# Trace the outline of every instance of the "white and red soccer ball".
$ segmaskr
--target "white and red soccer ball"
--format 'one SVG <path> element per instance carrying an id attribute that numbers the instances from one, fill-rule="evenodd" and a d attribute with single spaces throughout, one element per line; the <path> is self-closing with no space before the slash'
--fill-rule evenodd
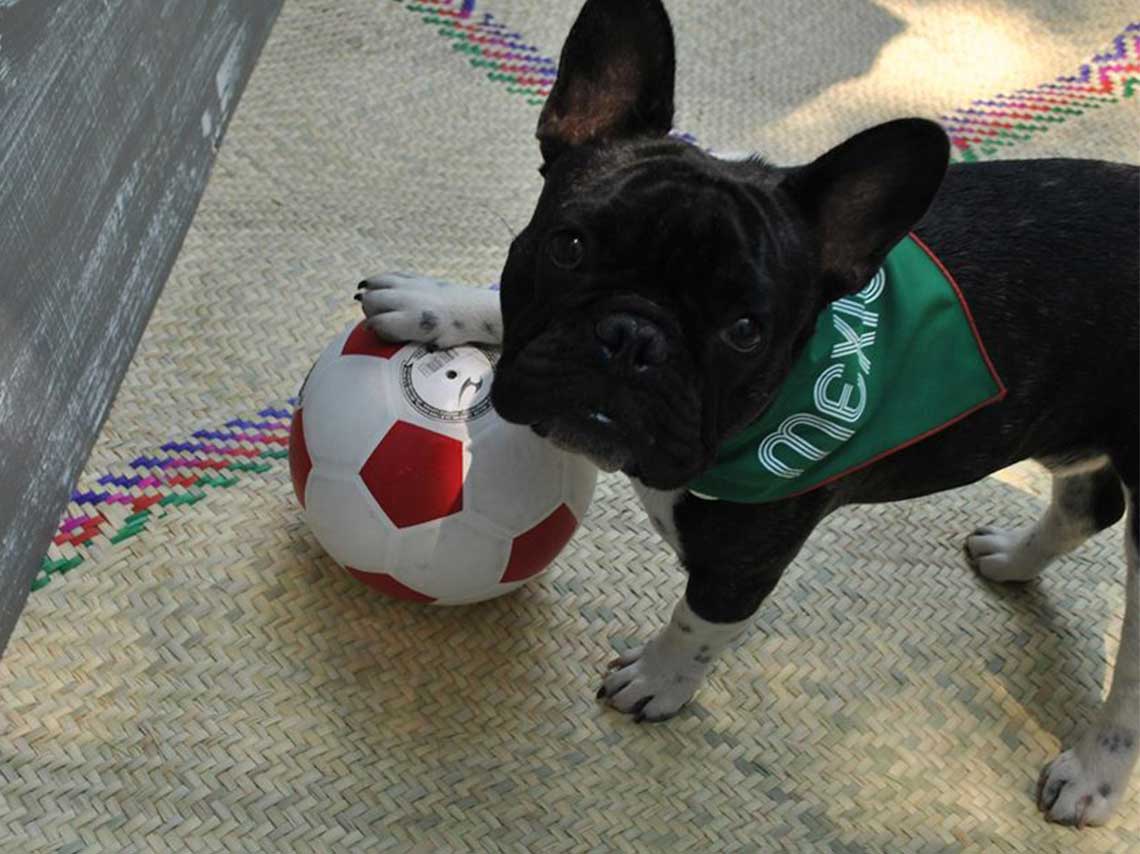
<path id="1" fill-rule="evenodd" d="M 504 422 L 494 411 L 489 397 L 495 354 L 468 345 L 434 352 L 418 344 L 386 344 L 361 323 L 340 333 L 319 357 L 302 388 L 291 428 L 289 459 L 294 488 L 308 523 L 322 547 L 357 579 L 391 596 L 436 604 L 464 604 L 504 595 L 544 570 L 568 542 L 590 503 L 597 471 L 588 461 L 558 450 L 526 428 Z"/>

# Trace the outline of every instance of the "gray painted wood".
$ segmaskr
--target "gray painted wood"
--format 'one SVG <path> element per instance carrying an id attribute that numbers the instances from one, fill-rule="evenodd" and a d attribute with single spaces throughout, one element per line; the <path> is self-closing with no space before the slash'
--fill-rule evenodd
<path id="1" fill-rule="evenodd" d="M 281 0 L 0 0 L 0 652 L 5 646 L 38 567 L 187 230 L 228 119 L 281 4 Z"/>

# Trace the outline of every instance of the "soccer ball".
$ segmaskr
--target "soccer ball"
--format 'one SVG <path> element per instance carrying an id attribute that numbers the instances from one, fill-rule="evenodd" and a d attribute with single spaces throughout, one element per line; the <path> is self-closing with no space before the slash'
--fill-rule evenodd
<path id="1" fill-rule="evenodd" d="M 468 345 L 439 351 L 415 344 L 386 344 L 362 323 L 344 329 L 321 354 L 303 384 L 291 427 L 289 459 L 294 489 L 311 530 L 327 553 L 360 581 L 393 597 L 444 605 L 465 604 L 504 595 L 544 570 L 566 545 L 590 503 L 597 471 L 588 461 L 555 448 L 526 428 L 503 421 L 492 409 L 489 394 L 497 353 Z"/>

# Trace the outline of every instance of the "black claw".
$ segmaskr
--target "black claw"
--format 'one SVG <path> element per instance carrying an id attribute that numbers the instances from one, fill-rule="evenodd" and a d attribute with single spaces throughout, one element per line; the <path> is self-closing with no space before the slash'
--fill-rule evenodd
<path id="1" fill-rule="evenodd" d="M 1045 793 L 1045 799 L 1043 811 L 1047 812 L 1052 809 L 1059 797 L 1064 787 L 1070 781 L 1066 780 L 1062 780 L 1047 787 Z"/>
<path id="2" fill-rule="evenodd" d="M 606 698 L 607 694 L 606 687 L 604 683 L 603 683 L 598 690 L 596 694 L 596 699 L 602 699 Z"/>
<path id="3" fill-rule="evenodd" d="M 1083 829 L 1086 824 L 1088 810 L 1092 801 L 1091 795 L 1086 795 L 1079 800 L 1077 808 L 1077 813 L 1075 821 L 1075 825 L 1077 829 Z"/>
<path id="4" fill-rule="evenodd" d="M 646 717 L 644 713 L 644 708 L 653 700 L 653 695 L 651 695 L 638 701 L 631 710 L 636 723 L 641 723 Z"/>
<path id="5" fill-rule="evenodd" d="M 359 290 L 363 289 L 368 286 L 368 281 L 366 280 L 362 280 L 357 286 L 357 290 Z"/>
<path id="6" fill-rule="evenodd" d="M 962 551 L 968 565 L 973 570 L 980 573 L 978 561 L 971 552 L 968 545 L 968 540 L 962 540 Z"/>
<path id="7" fill-rule="evenodd" d="M 361 301 L 362 303 L 363 295 L 359 293 L 358 293 L 354 295 L 354 299 L 357 301 Z"/>
<path id="8" fill-rule="evenodd" d="M 1043 794 L 1047 781 L 1050 765 L 1046 765 L 1040 772 L 1036 787 L 1035 801 L 1039 811 L 1043 810 Z"/>

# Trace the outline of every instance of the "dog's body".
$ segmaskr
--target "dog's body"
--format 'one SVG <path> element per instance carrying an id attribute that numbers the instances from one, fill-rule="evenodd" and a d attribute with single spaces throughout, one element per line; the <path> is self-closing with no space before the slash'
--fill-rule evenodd
<path id="1" fill-rule="evenodd" d="M 473 340 L 504 345 L 492 395 L 498 412 L 631 477 L 654 526 L 676 550 L 690 578 L 670 624 L 642 648 L 617 660 L 598 695 L 642 720 L 667 719 L 690 698 L 716 655 L 738 636 L 821 518 L 841 505 L 901 500 L 967 484 L 1021 459 L 1035 458 L 1055 471 L 1053 503 L 1039 524 L 1021 531 L 982 528 L 967 539 L 967 554 L 985 577 L 1002 581 L 1033 579 L 1048 562 L 1119 519 L 1127 507 L 1127 610 L 1112 690 L 1099 716 L 1073 746 L 1043 770 L 1038 802 L 1053 820 L 1102 823 L 1121 798 L 1140 746 L 1140 579 L 1137 567 L 1137 504 L 1140 485 L 1140 338 L 1137 308 L 1140 173 L 1133 167 L 1094 161 L 1011 161 L 946 168 L 946 138 L 929 122 L 896 122 L 862 133 L 807 166 L 781 170 L 757 160 L 726 162 L 665 136 L 672 119 L 672 38 L 658 0 L 589 0 L 567 42 L 558 81 L 539 124 L 547 180 L 533 220 L 512 245 L 500 295 L 397 274 L 368 279 L 363 301 L 372 326 L 384 336 L 450 345 Z M 837 480 L 792 498 L 756 504 L 709 500 L 690 493 L 686 484 L 709 467 L 724 441 L 764 412 L 828 304 L 862 288 L 896 242 L 912 229 L 953 274 L 1007 395 L 938 432 Z"/>

